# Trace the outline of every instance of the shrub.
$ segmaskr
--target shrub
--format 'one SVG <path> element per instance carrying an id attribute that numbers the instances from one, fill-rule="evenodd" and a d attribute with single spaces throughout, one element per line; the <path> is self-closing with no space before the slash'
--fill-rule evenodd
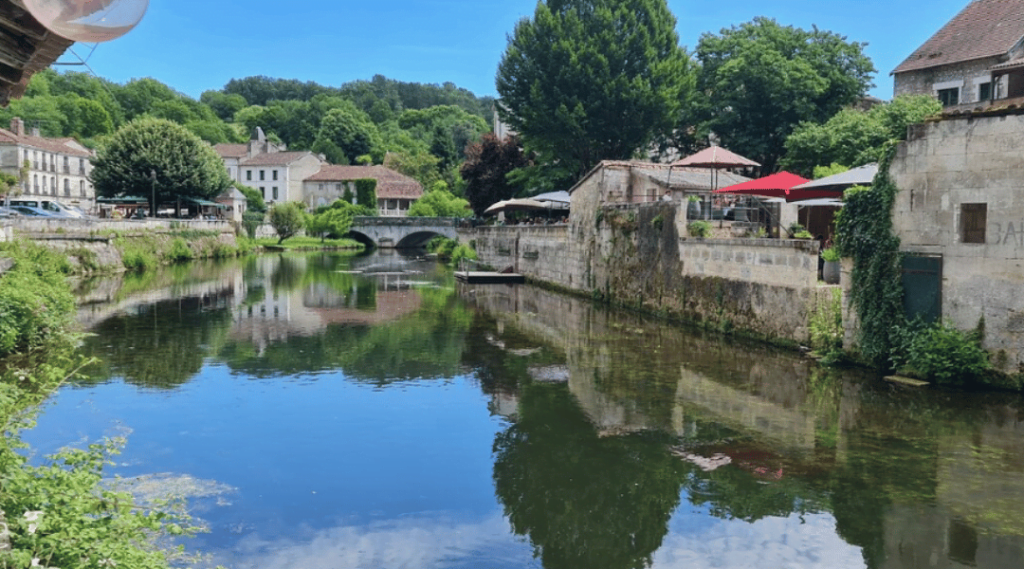
<path id="1" fill-rule="evenodd" d="M 249 210 L 242 214 L 242 226 L 249 238 L 255 238 L 257 229 L 264 221 L 266 215 L 262 212 Z"/>
<path id="2" fill-rule="evenodd" d="M 712 226 L 710 222 L 701 220 L 703 221 L 694 221 L 688 225 L 688 232 L 691 237 L 703 238 L 710 237 L 712 233 Z"/>
<path id="3" fill-rule="evenodd" d="M 987 352 L 981 347 L 976 336 L 972 333 L 961 331 L 946 324 L 937 323 L 923 328 L 909 338 L 906 365 L 911 370 L 922 377 L 946 385 L 968 385 L 980 379 L 990 368 Z"/>
<path id="4" fill-rule="evenodd" d="M 166 254 L 166 259 L 171 262 L 174 263 L 186 261 L 193 259 L 195 256 L 193 252 L 186 242 L 182 237 L 176 237 L 172 242 L 170 248 Z"/>
<path id="5" fill-rule="evenodd" d="M 14 352 L 38 347 L 69 324 L 74 308 L 74 300 L 65 279 L 71 267 L 65 257 L 38 246 L 13 241 L 0 248 L 0 252 L 14 260 L 13 267 L 0 277 L 0 357 Z"/>
<path id="6" fill-rule="evenodd" d="M 794 239 L 812 239 L 813 235 L 809 231 L 805 230 L 798 230 L 794 235 Z"/>
<path id="7" fill-rule="evenodd" d="M 826 357 L 831 356 L 841 351 L 844 333 L 842 318 L 842 291 L 837 288 L 831 290 L 831 298 L 824 302 L 819 303 L 812 314 L 809 323 L 811 345 L 818 353 Z"/>
<path id="8" fill-rule="evenodd" d="M 477 253 L 473 248 L 466 244 L 458 244 L 451 253 L 451 265 L 456 266 L 456 268 L 463 259 L 476 260 L 477 258 Z"/>
<path id="9" fill-rule="evenodd" d="M 840 261 L 841 257 L 838 251 L 834 248 L 827 248 L 829 249 L 824 249 L 821 253 L 823 261 L 830 262 Z"/>

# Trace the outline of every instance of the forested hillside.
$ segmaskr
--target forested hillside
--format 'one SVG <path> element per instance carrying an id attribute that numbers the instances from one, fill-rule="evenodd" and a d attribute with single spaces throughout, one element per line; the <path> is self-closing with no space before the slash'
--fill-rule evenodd
<path id="1" fill-rule="evenodd" d="M 453 189 L 461 185 L 457 169 L 463 161 L 465 146 L 490 130 L 493 98 L 477 96 L 450 83 L 439 85 L 398 82 L 379 75 L 368 81 L 355 81 L 336 87 L 295 80 L 255 77 L 231 80 L 222 90 L 203 92 L 199 102 L 154 79 L 136 79 L 121 85 L 84 73 L 47 70 L 35 75 L 24 98 L 13 101 L 7 109 L 0 109 L 0 126 L 7 127 L 12 117 L 21 116 L 28 127 L 38 127 L 45 137 L 74 137 L 93 147 L 127 122 L 143 114 L 178 122 L 210 143 L 242 143 L 257 125 L 272 139 L 285 143 L 290 150 L 310 150 L 324 154 L 334 164 L 383 163 L 418 179 L 428 188 L 441 179 Z"/>

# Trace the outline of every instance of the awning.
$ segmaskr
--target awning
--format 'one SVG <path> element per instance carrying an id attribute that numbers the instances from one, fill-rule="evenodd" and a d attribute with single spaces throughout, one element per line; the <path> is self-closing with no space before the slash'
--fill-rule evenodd
<path id="1" fill-rule="evenodd" d="M 825 190 L 835 192 L 835 197 L 841 197 L 843 192 L 847 189 L 854 186 L 870 186 L 873 182 L 874 178 L 878 171 L 878 166 L 875 162 L 837 174 L 820 178 L 795 186 L 791 190 Z"/>
<path id="2" fill-rule="evenodd" d="M 180 198 L 184 201 L 193 203 L 201 206 L 221 208 L 222 209 L 227 209 L 229 206 L 215 202 L 198 198 L 186 197 L 184 198 Z"/>
<path id="3" fill-rule="evenodd" d="M 122 205 L 129 204 L 148 204 L 149 200 L 145 198 L 133 196 L 123 196 L 119 197 L 99 197 L 95 200 L 100 204 Z"/>
<path id="4" fill-rule="evenodd" d="M 541 211 L 562 210 L 566 208 L 558 202 L 544 202 L 529 198 L 519 199 L 503 200 L 489 206 L 484 212 L 486 214 L 495 214 L 499 212 L 518 211 Z"/>
<path id="5" fill-rule="evenodd" d="M 810 181 L 797 175 L 784 171 L 774 174 L 716 190 L 714 194 L 729 194 L 752 195 L 768 197 L 783 197 L 792 202 L 791 188 Z M 817 197 L 829 197 L 829 195 L 807 195 L 806 198 Z"/>

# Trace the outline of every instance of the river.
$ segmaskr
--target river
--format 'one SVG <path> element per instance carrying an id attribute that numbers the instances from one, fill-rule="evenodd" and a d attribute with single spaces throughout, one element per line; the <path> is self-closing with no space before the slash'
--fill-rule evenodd
<path id="1" fill-rule="evenodd" d="M 81 351 L 97 359 L 82 378 L 56 393 L 25 440 L 40 454 L 110 436 L 127 435 L 128 445 L 108 474 L 126 479 L 137 492 L 186 496 L 190 513 L 209 530 L 185 541 L 187 549 L 205 554 L 198 566 L 271 569 L 326 568 L 539 568 L 556 569 L 711 568 L 1020 568 L 1024 561 L 1024 402 L 1018 395 L 964 393 L 893 386 L 865 372 L 827 370 L 796 354 L 695 331 L 528 286 L 461 285 L 434 263 L 391 253 L 354 257 L 320 253 L 271 255 L 220 263 L 194 263 L 147 274 L 79 282 L 80 320 L 88 333 Z"/>

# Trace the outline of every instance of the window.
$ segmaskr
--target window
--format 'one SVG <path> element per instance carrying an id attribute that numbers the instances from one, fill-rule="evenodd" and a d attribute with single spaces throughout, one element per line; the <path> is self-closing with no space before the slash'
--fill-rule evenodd
<path id="1" fill-rule="evenodd" d="M 85 170 L 85 163 L 83 158 L 79 158 L 79 174 L 84 175 L 85 175 L 86 171 Z"/>
<path id="2" fill-rule="evenodd" d="M 33 168 L 39 170 L 39 166 L 38 151 L 33 151 Z"/>
<path id="3" fill-rule="evenodd" d="M 266 188 L 264 187 L 260 187 L 259 190 L 261 195 L 263 195 L 265 201 L 266 200 L 270 200 L 269 196 L 266 192 Z"/>
<path id="4" fill-rule="evenodd" d="M 63 186 L 64 196 L 69 197 L 70 197 L 71 193 L 70 185 L 70 181 L 67 177 L 66 179 L 65 177 Z"/>
<path id="5" fill-rule="evenodd" d="M 273 195 L 273 199 L 276 200 L 278 199 L 278 189 L 277 187 L 273 187 L 272 189 Z"/>
<path id="6" fill-rule="evenodd" d="M 277 170 L 273 170 L 272 173 L 272 180 L 277 181 L 278 179 L 278 172 Z"/>
<path id="7" fill-rule="evenodd" d="M 985 240 L 987 221 L 987 203 L 980 203 L 966 204 L 961 204 L 961 243 L 968 243 L 985 244 Z"/>
<path id="8" fill-rule="evenodd" d="M 978 84 L 978 100 L 979 102 L 992 100 L 992 82 L 986 82 Z"/>
<path id="9" fill-rule="evenodd" d="M 51 177 L 51 195 L 56 196 L 58 188 L 57 184 L 56 177 Z"/>
<path id="10" fill-rule="evenodd" d="M 951 106 L 959 104 L 959 87 L 954 88 L 940 89 L 936 93 L 940 103 L 944 106 Z"/>
<path id="11" fill-rule="evenodd" d="M 260 170 L 259 173 L 259 179 L 260 181 L 264 181 L 265 179 L 265 172 L 264 170 Z"/>
<path id="12" fill-rule="evenodd" d="M 40 189 L 39 182 L 39 178 L 37 174 L 33 174 L 33 188 L 35 193 L 39 193 Z"/>
<path id="13" fill-rule="evenodd" d="M 82 197 L 86 197 L 85 183 L 83 179 L 79 181 L 79 186 L 80 196 Z"/>
<path id="14" fill-rule="evenodd" d="M 42 192 L 46 194 L 47 188 L 47 179 L 44 174 L 42 181 Z"/>
<path id="15" fill-rule="evenodd" d="M 70 173 L 69 157 L 65 156 L 63 158 L 63 168 L 65 173 Z"/>
<path id="16" fill-rule="evenodd" d="M 251 170 L 247 170 L 246 173 L 246 181 L 252 181 L 252 172 Z"/>

